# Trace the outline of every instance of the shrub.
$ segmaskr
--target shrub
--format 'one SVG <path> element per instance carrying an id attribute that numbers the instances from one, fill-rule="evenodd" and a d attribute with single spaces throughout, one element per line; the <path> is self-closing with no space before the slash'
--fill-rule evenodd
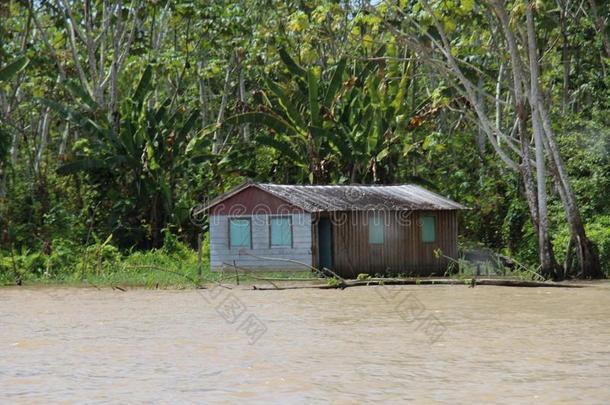
<path id="1" fill-rule="evenodd" d="M 78 262 L 83 259 L 83 248 L 73 241 L 61 238 L 53 239 L 51 255 L 46 258 L 47 262 L 48 276 L 54 276 L 63 273 L 74 273 Z"/>
<path id="2" fill-rule="evenodd" d="M 591 218 L 586 225 L 586 229 L 587 235 L 596 246 L 599 254 L 602 270 L 608 275 L 610 275 L 610 215 L 600 215 Z M 553 242 L 557 260 L 561 264 L 565 259 L 566 249 L 568 245 L 570 237 L 570 232 L 567 223 L 558 230 Z"/>

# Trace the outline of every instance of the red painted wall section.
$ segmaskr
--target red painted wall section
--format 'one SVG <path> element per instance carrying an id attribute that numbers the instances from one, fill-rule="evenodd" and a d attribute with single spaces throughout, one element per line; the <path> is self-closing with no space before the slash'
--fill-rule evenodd
<path id="1" fill-rule="evenodd" d="M 210 215 L 231 215 L 274 214 L 302 213 L 304 210 L 253 186 L 251 186 L 243 190 L 219 203 L 210 209 Z"/>

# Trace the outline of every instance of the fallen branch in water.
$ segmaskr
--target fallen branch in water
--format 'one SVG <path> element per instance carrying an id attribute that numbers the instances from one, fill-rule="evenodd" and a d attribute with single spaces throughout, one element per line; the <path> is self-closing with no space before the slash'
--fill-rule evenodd
<path id="1" fill-rule="evenodd" d="M 222 264 L 223 268 L 226 266 L 232 266 L 235 270 L 235 275 L 237 282 L 238 286 L 239 284 L 239 276 L 238 269 L 244 271 L 246 275 L 248 275 L 252 278 L 270 283 L 274 288 L 274 289 L 278 289 L 278 287 L 272 280 L 261 277 L 254 276 L 247 273 L 247 269 L 242 268 L 238 266 L 234 263 L 232 265 L 228 265 L 225 263 Z"/>
<path id="2" fill-rule="evenodd" d="M 586 286 L 581 285 L 523 280 L 495 279 L 413 279 L 380 278 L 373 278 L 364 280 L 346 280 L 340 284 L 311 285 L 303 286 L 289 286 L 274 288 L 252 286 L 256 290 L 279 290 L 302 289 L 343 289 L 349 287 L 365 286 L 384 285 L 466 285 L 470 287 L 477 285 L 516 287 L 542 287 L 565 288 L 581 288 Z"/>

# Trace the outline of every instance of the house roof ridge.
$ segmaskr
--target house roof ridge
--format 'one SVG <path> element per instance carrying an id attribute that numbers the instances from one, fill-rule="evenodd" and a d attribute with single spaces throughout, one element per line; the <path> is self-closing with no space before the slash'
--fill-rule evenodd
<path id="1" fill-rule="evenodd" d="M 307 185 L 267 183 L 248 181 L 215 198 L 197 212 L 206 211 L 223 201 L 250 187 L 255 187 L 307 212 L 356 211 L 377 210 L 459 210 L 467 208 L 448 198 L 416 184 L 368 185 Z"/>

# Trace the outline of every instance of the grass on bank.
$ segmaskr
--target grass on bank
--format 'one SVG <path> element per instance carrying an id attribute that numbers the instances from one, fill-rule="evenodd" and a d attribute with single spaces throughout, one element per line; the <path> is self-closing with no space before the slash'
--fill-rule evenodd
<path id="1" fill-rule="evenodd" d="M 80 246 L 66 240 L 54 240 L 51 253 L 25 251 L 17 252 L 0 252 L 0 285 L 44 285 L 101 286 L 134 286 L 150 288 L 181 288 L 213 283 L 236 283 L 239 278 L 239 283 L 253 283 L 263 278 L 295 280 L 315 280 L 316 276 L 311 271 L 261 272 L 246 272 L 229 268 L 222 272 L 211 272 L 209 264 L 209 245 L 204 241 L 202 252 L 201 274 L 198 272 L 198 253 L 173 238 L 167 238 L 163 248 L 146 251 L 121 252 L 111 244 L 111 237 L 103 242 L 99 242 L 87 247 Z"/>
<path id="2" fill-rule="evenodd" d="M 47 253 L 38 251 L 0 252 L 0 285 L 58 285 L 107 287 L 115 286 L 155 288 L 184 288 L 213 283 L 244 284 L 265 283 L 283 280 L 290 281 L 306 280 L 311 281 L 320 280 L 319 276 L 310 271 L 250 272 L 228 266 L 224 272 L 211 272 L 209 264 L 209 244 L 204 240 L 202 251 L 201 276 L 198 272 L 198 253 L 171 236 L 166 236 L 163 248 L 146 251 L 120 252 L 111 242 L 111 238 L 86 246 L 79 245 L 67 240 L 54 240 L 52 251 Z M 492 269 L 478 267 L 462 259 L 452 260 L 448 272 L 436 276 L 463 279 L 469 279 L 478 275 L 485 278 Z M 499 275 L 505 278 L 542 281 L 533 269 L 520 265 L 513 269 Z M 413 275 L 405 274 L 370 275 L 363 273 L 357 277 L 380 277 L 413 278 Z M 333 277 L 323 282 L 333 283 Z"/>

